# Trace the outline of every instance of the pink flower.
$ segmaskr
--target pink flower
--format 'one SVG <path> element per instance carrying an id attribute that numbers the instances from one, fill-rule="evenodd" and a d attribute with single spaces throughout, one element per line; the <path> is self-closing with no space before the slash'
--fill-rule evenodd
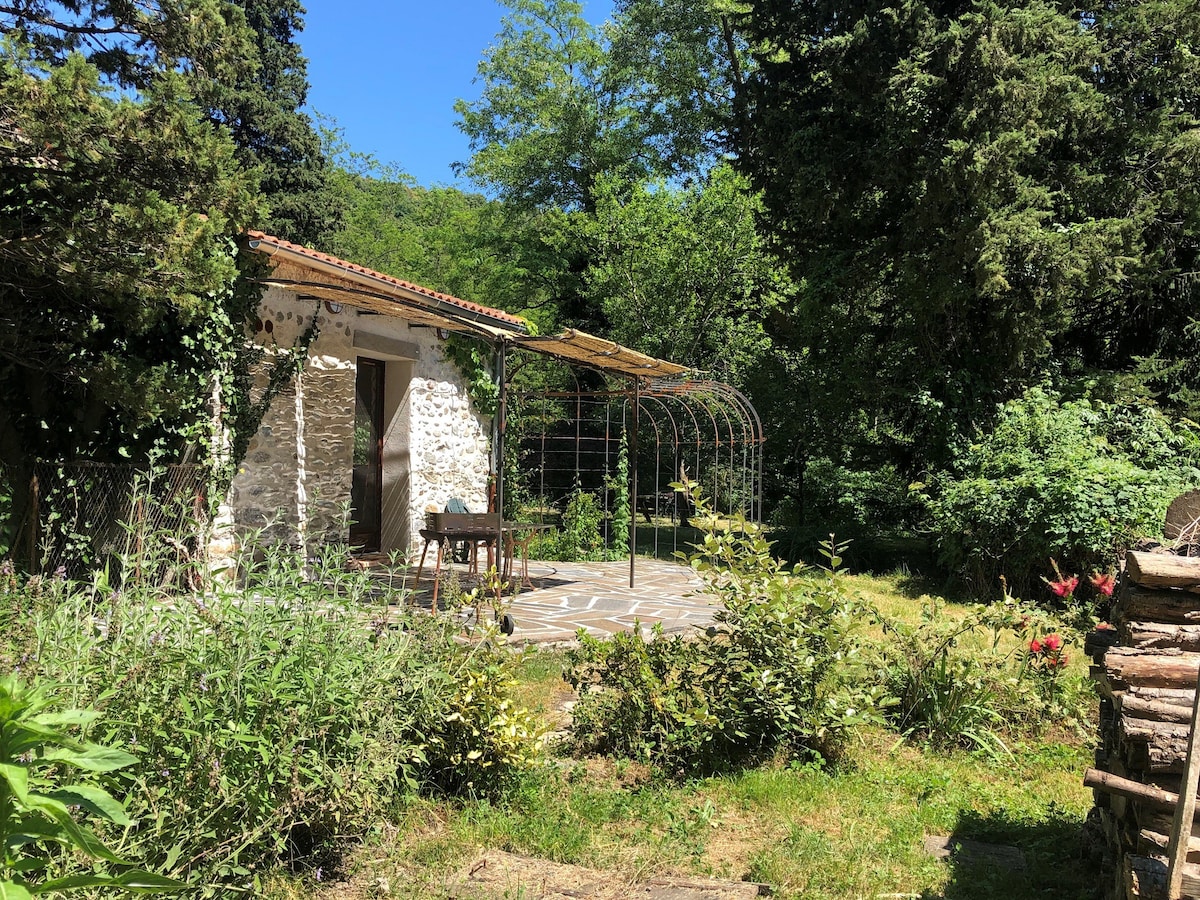
<path id="1" fill-rule="evenodd" d="M 1044 646 L 1051 652 L 1056 652 L 1062 647 L 1062 638 L 1056 633 L 1051 633 L 1043 639 Z"/>
<path id="2" fill-rule="evenodd" d="M 1046 582 L 1053 593 L 1059 597 L 1066 597 L 1072 595 L 1078 585 L 1079 580 L 1077 576 L 1071 576 L 1062 578 L 1056 581 L 1048 581 Z"/>
<path id="3" fill-rule="evenodd" d="M 1040 654 L 1043 649 L 1043 644 L 1036 638 L 1030 642 L 1029 648 L 1030 654 Z"/>
<path id="4" fill-rule="evenodd" d="M 1111 596 L 1115 587 L 1115 578 L 1112 574 L 1095 572 L 1089 578 L 1090 583 L 1095 587 L 1097 591 L 1106 596 Z"/>

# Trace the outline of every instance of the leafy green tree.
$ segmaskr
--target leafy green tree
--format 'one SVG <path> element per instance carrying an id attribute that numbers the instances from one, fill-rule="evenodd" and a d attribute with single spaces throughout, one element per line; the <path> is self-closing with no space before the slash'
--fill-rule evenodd
<path id="1" fill-rule="evenodd" d="M 735 101 L 753 64 L 746 42 L 738 29 L 738 14 L 745 11 L 745 4 L 726 0 L 618 0 L 610 33 L 609 66 L 617 78 L 630 83 L 639 114 L 659 150 L 671 161 L 673 173 L 686 177 L 690 172 L 708 169 L 729 150 L 730 131 L 736 116 Z"/>
<path id="2" fill-rule="evenodd" d="M 1200 8 L 1185 0 L 1163 0 L 1153 3 L 1118 3 L 1098 7 L 1092 27 L 1105 49 L 1102 65 L 1095 70 L 1094 79 L 1113 107 L 1112 123 L 1103 140 L 1088 149 L 1100 158 L 1107 176 L 1100 190 L 1105 206 L 1128 221 L 1129 243 L 1126 281 L 1113 303 L 1093 305 L 1081 318 L 1076 340 L 1112 368 L 1125 368 L 1131 355 L 1141 358 L 1137 369 L 1164 403 L 1195 418 L 1200 416 L 1200 367 L 1196 350 L 1200 323 L 1200 168 L 1200 59 L 1194 50 L 1200 45 Z"/>
<path id="3" fill-rule="evenodd" d="M 912 3 L 896 9 L 873 1 L 837 9 L 764 0 L 745 21 L 750 35 L 763 49 L 747 98 L 749 123 L 741 135 L 741 163 L 765 198 L 772 228 L 805 284 L 794 321 L 794 341 L 829 364 L 862 407 L 896 421 L 913 413 L 926 393 L 966 424 L 1051 361 L 1055 338 L 1069 330 L 1075 310 L 1116 294 L 1124 276 L 1125 223 L 1117 217 L 1098 217 L 1086 198 L 1101 176 L 1085 149 L 1104 134 L 1110 108 L 1090 77 L 1103 55 L 1095 35 L 1045 2 Z"/>
<path id="4" fill-rule="evenodd" d="M 601 181 L 596 214 L 586 228 L 596 253 L 586 273 L 588 298 L 604 313 L 611 338 L 647 353 L 708 370 L 728 380 L 744 384 L 770 346 L 762 324 L 785 297 L 791 285 L 757 233 L 754 217 L 761 206 L 742 178 L 725 166 L 713 170 L 703 183 L 676 190 L 664 184 L 629 187 L 614 179 Z"/>
<path id="5" fill-rule="evenodd" d="M 636 178 L 650 174 L 651 161 L 637 153 L 643 147 L 642 129 L 626 96 L 607 85 L 607 50 L 601 32 L 583 17 L 582 4 L 573 0 L 512 0 L 496 44 L 487 50 L 477 69 L 484 88 L 480 99 L 472 103 L 460 100 L 455 107 L 460 117 L 459 127 L 469 137 L 474 156 L 462 169 L 472 178 L 499 191 L 504 199 L 530 208 L 553 206 L 566 209 L 592 209 L 595 180 L 602 174 L 623 171 Z"/>
<path id="6" fill-rule="evenodd" d="M 458 101 L 459 126 L 470 139 L 473 157 L 461 170 L 508 201 L 527 207 L 593 211 L 599 178 L 616 177 L 635 183 L 658 179 L 682 179 L 701 174 L 717 161 L 724 146 L 735 86 L 743 77 L 743 43 L 734 31 L 728 0 L 683 3 L 676 0 L 628 0 L 618 5 L 613 20 L 602 28 L 588 23 L 577 0 L 505 0 L 511 11 L 496 42 L 478 65 L 483 94 L 476 102 Z"/>

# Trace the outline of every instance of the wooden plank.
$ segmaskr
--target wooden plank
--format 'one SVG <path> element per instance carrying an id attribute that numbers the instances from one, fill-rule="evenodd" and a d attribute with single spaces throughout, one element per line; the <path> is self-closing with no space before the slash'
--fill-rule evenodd
<path id="1" fill-rule="evenodd" d="M 1183 879 L 1191 830 L 1194 820 L 1197 787 L 1200 783 L 1200 691 L 1198 691 L 1193 707 L 1189 741 L 1183 776 L 1170 837 L 1168 856 L 1167 900 L 1181 900 L 1184 896 Z"/>

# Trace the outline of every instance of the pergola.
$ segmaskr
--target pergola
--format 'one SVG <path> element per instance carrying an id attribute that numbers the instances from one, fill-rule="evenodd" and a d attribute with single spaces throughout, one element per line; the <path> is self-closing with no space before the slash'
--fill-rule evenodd
<path id="1" fill-rule="evenodd" d="M 676 363 L 659 359 L 572 328 L 552 336 L 534 336 L 521 318 L 448 295 L 258 232 L 247 235 L 250 248 L 270 258 L 271 273 L 258 280 L 368 313 L 405 319 L 414 324 L 472 336 L 492 346 L 499 394 L 498 410 L 493 422 L 492 461 L 498 509 L 503 509 L 505 490 L 504 461 L 509 422 L 509 357 L 515 351 L 525 351 L 602 373 L 620 387 L 544 394 L 546 398 L 575 402 L 577 410 L 621 407 L 621 425 L 628 443 L 630 515 L 629 527 L 630 585 L 634 585 L 639 501 L 639 432 L 654 442 L 653 497 L 663 493 L 661 461 L 665 452 L 671 461 L 671 481 L 679 480 L 681 459 L 689 459 L 696 476 L 712 476 L 712 494 L 721 494 L 722 478 L 738 488 L 725 493 L 739 497 L 739 512 L 751 519 L 761 518 L 763 433 L 761 422 L 750 401 L 733 387 L 707 378 Z M 604 454 L 607 467 L 611 434 L 605 434 Z"/>

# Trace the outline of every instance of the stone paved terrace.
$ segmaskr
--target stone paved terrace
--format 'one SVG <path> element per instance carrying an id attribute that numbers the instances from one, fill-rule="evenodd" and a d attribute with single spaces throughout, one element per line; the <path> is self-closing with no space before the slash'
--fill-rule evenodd
<path id="1" fill-rule="evenodd" d="M 572 640 L 580 627 L 597 636 L 632 630 L 636 621 L 645 629 L 659 622 L 667 633 L 690 630 L 694 626 L 708 626 L 718 605 L 712 598 L 699 592 L 702 582 L 689 567 L 671 562 L 638 558 L 636 565 L 636 588 L 629 588 L 629 561 L 576 563 L 529 561 L 529 575 L 533 587 L 524 586 L 509 610 L 517 624 L 513 640 L 527 642 L 551 642 Z M 428 609 L 430 597 L 428 576 L 423 576 L 420 590 L 411 601 Z M 464 587 L 471 587 L 461 564 L 455 566 Z"/>

